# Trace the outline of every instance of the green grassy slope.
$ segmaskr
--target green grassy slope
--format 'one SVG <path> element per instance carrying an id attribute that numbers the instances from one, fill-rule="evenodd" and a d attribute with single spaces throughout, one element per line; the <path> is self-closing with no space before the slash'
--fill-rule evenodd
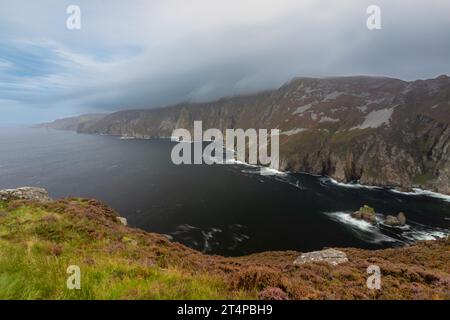
<path id="1" fill-rule="evenodd" d="M 69 199 L 42 203 L 23 201 L 0 202 L 0 299 L 248 299 L 280 297 L 297 299 L 449 299 L 450 269 L 450 241 L 446 240 L 424 243 L 406 248 L 371 251 L 355 249 L 342 249 L 349 256 L 349 262 L 336 267 L 323 263 L 307 264 L 298 267 L 292 263 L 299 253 L 295 252 L 270 252 L 237 258 L 228 258 L 204 255 L 180 244 L 171 242 L 164 236 L 126 227 L 119 222 L 113 210 L 95 200 Z M 366 267 L 371 264 L 380 265 L 383 275 L 381 291 L 372 291 L 366 288 Z M 81 271 L 81 290 L 67 290 L 66 282 L 69 276 L 66 269 L 73 264 L 79 266 Z"/>

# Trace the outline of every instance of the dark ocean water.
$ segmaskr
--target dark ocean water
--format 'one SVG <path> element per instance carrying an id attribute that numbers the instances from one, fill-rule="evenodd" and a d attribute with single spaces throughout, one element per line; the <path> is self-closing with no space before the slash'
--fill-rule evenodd
<path id="1" fill-rule="evenodd" d="M 205 252 L 228 255 L 239 255 L 270 250 L 290 250 L 307 251 L 331 247 L 380 248 L 398 246 L 422 239 L 434 239 L 448 234 L 450 218 L 450 197 L 439 198 L 420 194 L 403 194 L 383 189 L 339 185 L 325 178 L 302 174 L 282 174 L 274 176 L 261 176 L 259 168 L 240 165 L 196 165 L 174 166 L 169 158 L 174 142 L 159 140 L 123 140 L 118 137 L 80 134 L 53 130 L 9 127 L 2 127 L 0 131 L 0 188 L 11 188 L 23 186 L 40 186 L 46 188 L 54 198 L 67 197 L 86 197 L 100 199 L 111 206 L 128 219 L 130 225 L 150 231 L 169 235 L 175 240 Z M 391 228 L 382 225 L 374 226 L 350 218 L 349 214 L 365 204 L 374 207 L 381 218 L 385 215 L 405 211 L 409 224 L 403 228 Z"/>

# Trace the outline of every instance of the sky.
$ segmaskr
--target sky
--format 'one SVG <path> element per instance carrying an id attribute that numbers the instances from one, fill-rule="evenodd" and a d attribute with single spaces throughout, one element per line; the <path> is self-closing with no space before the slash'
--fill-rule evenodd
<path id="1" fill-rule="evenodd" d="M 245 94 L 278 87 L 296 76 L 324 77 L 329 76 L 368 75 L 388 76 L 408 80 L 431 78 L 444 74 L 450 74 L 450 0 L 180 0 L 38 0 L 0 0 L 0 123 L 35 123 L 86 113 L 107 113 L 129 108 L 154 108 L 186 101 L 207 101 L 225 96 Z M 368 30 L 366 23 L 369 16 L 366 11 L 369 5 L 378 5 L 381 10 L 381 30 Z M 70 15 L 66 11 L 69 5 L 77 5 L 81 10 L 81 30 L 69 30 L 65 24 Z"/>

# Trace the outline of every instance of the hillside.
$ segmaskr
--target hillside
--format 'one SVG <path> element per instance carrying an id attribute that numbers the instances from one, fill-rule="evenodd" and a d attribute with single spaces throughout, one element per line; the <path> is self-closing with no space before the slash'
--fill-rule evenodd
<path id="1" fill-rule="evenodd" d="M 218 128 L 222 130 L 229 128 L 278 128 L 283 132 L 280 140 L 281 170 L 298 171 L 330 176 L 337 180 L 346 182 L 358 180 L 363 184 L 387 186 L 408 190 L 414 187 L 450 194 L 450 77 L 442 76 L 435 79 L 408 82 L 395 79 L 378 77 L 296 78 L 276 90 L 250 95 L 225 98 L 209 103 L 186 103 L 160 109 L 131 110 L 116 112 L 95 121 L 84 122 L 76 129 L 83 133 L 110 134 L 144 138 L 170 137 L 175 128 L 186 128 L 192 130 L 194 120 L 203 120 L 203 128 Z M 72 125 L 65 129 L 73 130 Z"/>
<path id="2" fill-rule="evenodd" d="M 374 251 L 355 249 L 340 249 L 348 256 L 348 261 L 336 266 L 323 262 L 313 262 L 297 265 L 292 262 L 301 254 L 297 252 L 269 252 L 236 258 L 205 255 L 169 240 L 163 235 L 149 233 L 126 226 L 115 211 L 98 201 L 85 199 L 65 199 L 53 201 L 47 197 L 45 190 L 20 189 L 13 191 L 0 192 L 0 299 L 258 299 L 450 299 L 450 239 L 431 242 L 423 242 L 403 248 Z M 380 266 L 382 275 L 382 290 L 369 290 L 366 286 L 366 267 L 374 264 Z M 72 264 L 81 268 L 81 290 L 66 290 L 67 268 Z"/>

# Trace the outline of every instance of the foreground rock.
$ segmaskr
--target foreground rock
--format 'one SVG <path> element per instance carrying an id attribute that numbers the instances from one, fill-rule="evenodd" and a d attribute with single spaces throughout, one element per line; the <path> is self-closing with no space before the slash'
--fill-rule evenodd
<path id="1" fill-rule="evenodd" d="M 128 226 L 128 223 L 126 218 L 122 217 L 117 217 L 117 219 L 116 217 L 117 221 L 121 223 L 122 225 L 127 226 Z"/>
<path id="2" fill-rule="evenodd" d="M 315 262 L 324 261 L 330 264 L 335 266 L 348 261 L 348 259 L 345 253 L 341 251 L 333 249 L 327 249 L 325 250 L 317 251 L 303 254 L 294 261 L 294 264 L 303 264 L 311 262 Z"/>
<path id="3" fill-rule="evenodd" d="M 351 216 L 356 219 L 366 221 L 372 224 L 376 224 L 377 223 L 375 211 L 374 209 L 366 205 L 365 205 L 358 210 L 359 211 L 354 212 Z"/>
<path id="4" fill-rule="evenodd" d="M 397 217 L 389 215 L 384 222 L 386 225 L 393 226 L 404 226 L 406 223 L 406 217 L 404 213 L 402 212 L 400 212 L 397 216 Z"/>
<path id="5" fill-rule="evenodd" d="M 40 202 L 47 202 L 51 200 L 48 193 L 45 189 L 36 187 L 21 187 L 23 188 L 12 189 L 8 189 L 0 190 L 0 201 L 23 200 L 30 200 Z"/>

